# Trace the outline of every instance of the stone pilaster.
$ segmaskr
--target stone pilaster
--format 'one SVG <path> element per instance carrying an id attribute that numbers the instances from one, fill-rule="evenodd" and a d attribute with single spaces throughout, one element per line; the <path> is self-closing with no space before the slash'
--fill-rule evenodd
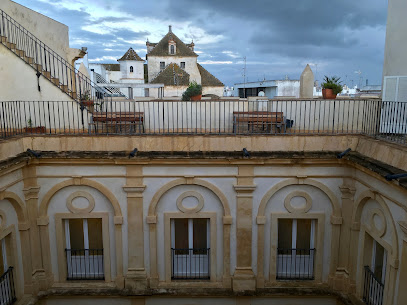
<path id="1" fill-rule="evenodd" d="M 24 194 L 28 217 L 27 221 L 30 228 L 29 232 L 31 259 L 32 279 L 33 287 L 32 285 L 33 292 L 37 292 L 40 290 L 45 290 L 49 285 L 49 273 L 47 277 L 43 262 L 46 258 L 50 264 L 49 256 L 43 257 L 39 228 L 37 224 L 38 212 L 38 196 L 40 188 L 37 184 L 36 171 L 35 166 L 28 166 L 23 168 L 24 188 L 23 190 Z"/>
<path id="2" fill-rule="evenodd" d="M 237 205 L 236 218 L 237 262 L 236 269 L 233 278 L 233 291 L 240 291 L 255 290 L 256 286 L 255 277 L 252 268 L 252 228 L 253 192 L 256 187 L 253 183 L 253 166 L 245 165 L 241 165 L 238 170 L 237 185 L 234 186 L 236 193 L 236 201 Z"/>
<path id="3" fill-rule="evenodd" d="M 125 287 L 129 289 L 139 290 L 143 290 L 147 288 L 147 277 L 144 264 L 144 239 L 143 216 L 143 194 L 145 187 L 143 184 L 143 169 L 141 165 L 128 165 L 126 168 L 127 174 L 126 185 L 122 188 L 127 194 L 127 209 L 128 231 L 128 268 L 125 280 Z"/>
<path id="4" fill-rule="evenodd" d="M 340 186 L 342 203 L 342 223 L 340 227 L 339 249 L 337 249 L 338 257 L 335 275 L 333 282 L 333 288 L 336 290 L 347 292 L 350 290 L 350 278 L 349 276 L 351 271 L 350 266 L 351 255 L 349 246 L 351 242 L 352 212 L 353 213 L 355 189 L 353 185 L 353 181 L 349 179 L 344 179 L 344 184 Z"/>
<path id="5" fill-rule="evenodd" d="M 400 228 L 403 233 L 401 252 L 401 256 L 399 274 L 400 274 L 398 282 L 399 287 L 398 288 L 397 304 L 403 304 L 407 299 L 407 289 L 405 289 L 407 281 L 407 222 L 399 222 L 399 224 Z"/>

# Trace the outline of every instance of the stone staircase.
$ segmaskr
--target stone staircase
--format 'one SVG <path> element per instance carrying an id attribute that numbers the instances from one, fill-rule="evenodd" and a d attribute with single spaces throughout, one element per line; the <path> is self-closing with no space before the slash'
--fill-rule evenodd
<path id="1" fill-rule="evenodd" d="M 83 96 L 87 96 L 87 98 L 96 101 L 104 101 L 104 90 L 96 85 L 88 78 L 77 70 L 68 62 L 62 57 L 54 51 L 1 9 L 0 10 L 0 43 L 7 48 L 27 64 L 31 66 L 37 73 L 37 77 L 42 76 L 48 80 L 71 98 L 79 102 Z"/>

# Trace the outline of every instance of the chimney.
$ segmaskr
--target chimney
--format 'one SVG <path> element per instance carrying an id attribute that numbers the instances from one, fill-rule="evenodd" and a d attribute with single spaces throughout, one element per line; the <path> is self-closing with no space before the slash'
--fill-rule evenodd
<path id="1" fill-rule="evenodd" d="M 172 25 L 169 25 L 169 32 L 172 33 Z"/>

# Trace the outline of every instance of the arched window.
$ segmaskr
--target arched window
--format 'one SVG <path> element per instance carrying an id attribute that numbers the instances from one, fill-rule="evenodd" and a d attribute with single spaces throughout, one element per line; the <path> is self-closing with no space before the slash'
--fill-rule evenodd
<path id="1" fill-rule="evenodd" d="M 175 47 L 176 46 L 172 45 L 170 47 L 170 52 L 171 54 L 175 54 Z"/>
<path id="2" fill-rule="evenodd" d="M 130 66 L 130 71 L 132 74 L 133 70 L 133 66 Z"/>

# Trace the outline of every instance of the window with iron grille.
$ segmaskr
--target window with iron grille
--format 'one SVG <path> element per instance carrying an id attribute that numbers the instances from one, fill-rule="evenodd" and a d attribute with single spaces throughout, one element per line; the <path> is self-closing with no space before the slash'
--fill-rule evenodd
<path id="1" fill-rule="evenodd" d="M 160 70 L 166 69 L 165 68 L 165 62 L 160 62 Z"/>

